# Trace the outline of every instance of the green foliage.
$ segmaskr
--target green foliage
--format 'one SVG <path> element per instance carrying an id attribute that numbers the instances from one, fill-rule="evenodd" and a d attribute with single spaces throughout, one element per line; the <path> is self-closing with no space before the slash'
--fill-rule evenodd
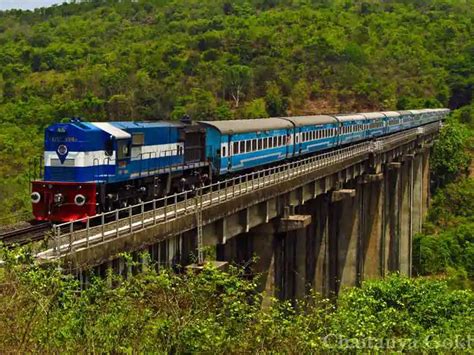
<path id="1" fill-rule="evenodd" d="M 413 259 L 415 272 L 421 275 L 440 274 L 454 274 L 456 280 L 474 280 L 474 180 L 470 178 L 449 184 L 444 188 L 437 191 L 432 201 L 432 205 L 429 211 L 428 221 L 423 234 L 417 235 L 414 240 L 413 248 L 414 252 Z M 464 286 L 469 284 L 464 282 Z"/>
<path id="2" fill-rule="evenodd" d="M 465 223 L 434 235 L 422 235 L 415 238 L 414 251 L 415 268 L 418 274 L 425 275 L 447 272 L 450 267 L 463 270 L 467 272 L 467 277 L 474 279 L 474 222 Z"/>
<path id="3" fill-rule="evenodd" d="M 275 82 L 271 82 L 267 88 L 267 93 L 265 97 L 266 106 L 266 110 L 270 117 L 280 117 L 286 115 L 287 106 L 287 99 L 283 96 L 279 87 Z"/>
<path id="4" fill-rule="evenodd" d="M 465 126 L 450 118 L 446 123 L 445 127 L 441 130 L 439 138 L 433 149 L 433 154 L 431 160 L 431 165 L 433 174 L 437 181 L 437 186 L 442 186 L 457 179 L 462 176 L 467 174 L 471 161 L 471 157 L 468 149 L 470 146 L 470 139 L 472 134 Z"/>
<path id="5" fill-rule="evenodd" d="M 474 315 L 472 307 L 474 300 L 472 291 L 449 291 L 447 283 L 422 279 L 411 280 L 401 277 L 393 276 L 383 281 L 374 281 L 366 283 L 360 288 L 353 288 L 342 294 L 338 302 L 338 310 L 332 320 L 334 338 L 352 339 L 355 346 L 372 338 L 375 344 L 374 348 L 382 347 L 388 343 L 379 340 L 391 340 L 396 348 L 427 350 L 432 350 L 456 334 L 461 338 L 466 339 L 472 334 L 472 328 L 470 324 L 473 320 Z M 344 343 L 340 350 L 344 349 Z"/>
<path id="6" fill-rule="evenodd" d="M 255 290 L 256 285 L 251 281 L 245 280 L 240 270 L 233 268 L 224 273 L 207 265 L 201 273 L 179 275 L 166 271 L 157 272 L 150 265 L 137 275 L 124 279 L 108 272 L 104 280 L 92 277 L 88 287 L 80 292 L 77 280 L 61 273 L 55 265 L 43 266 L 35 265 L 28 253 L 20 250 L 14 252 L 3 250 L 1 256 L 6 263 L 0 274 L 0 347 L 6 352 L 105 352 L 244 353 L 267 352 L 302 353 L 356 349 L 374 350 L 379 349 L 404 350 L 409 343 L 412 350 L 428 350 L 438 346 L 442 350 L 456 349 L 455 339 L 465 341 L 472 333 L 474 292 L 468 291 L 450 291 L 444 281 L 412 280 L 394 275 L 385 280 L 364 283 L 362 288 L 345 290 L 341 295 L 336 307 L 329 301 L 315 296 L 300 302 L 296 308 L 285 302 L 274 301 L 268 308 L 261 309 L 260 296 Z"/>
<path id="7" fill-rule="evenodd" d="M 265 100 L 260 98 L 261 99 L 256 99 L 250 102 L 246 103 L 242 114 L 244 118 L 251 119 L 263 118 L 268 117 L 268 114 L 266 110 L 266 105 Z"/>
<path id="8" fill-rule="evenodd" d="M 67 117 L 79 116 L 89 120 L 137 120 L 180 119 L 185 113 L 196 119 L 225 119 L 309 113 L 361 111 L 365 110 L 449 106 L 453 108 L 463 107 L 459 114 L 462 122 L 472 122 L 472 90 L 474 83 L 472 1 L 465 2 L 446 0 L 411 2 L 399 0 L 385 2 L 266 0 L 140 1 L 95 0 L 71 2 L 33 11 L 0 11 L 0 181 L 25 175 L 28 154 L 7 155 L 13 141 L 26 153 L 39 154 L 44 126 Z M 13 182 L 14 192 L 0 208 L 1 216 L 23 206 L 28 189 Z M 448 178 L 453 174 L 450 166 L 442 172 Z"/>
<path id="9" fill-rule="evenodd" d="M 474 221 L 474 179 L 468 178 L 455 183 L 448 184 L 446 187 L 438 191 L 434 196 L 429 210 L 428 221 L 442 228 L 446 228 L 454 224 L 458 224 L 461 222 L 467 222 Z"/>
<path id="10" fill-rule="evenodd" d="M 467 126 L 471 129 L 474 129 L 474 103 L 472 103 L 469 105 L 464 106 L 459 109 L 454 111 L 452 115 L 453 119 Z"/>

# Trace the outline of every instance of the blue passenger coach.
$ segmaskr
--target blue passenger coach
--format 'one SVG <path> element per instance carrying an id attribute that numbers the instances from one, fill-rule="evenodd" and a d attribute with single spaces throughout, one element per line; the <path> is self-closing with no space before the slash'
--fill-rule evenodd
<path id="1" fill-rule="evenodd" d="M 303 116 L 287 117 L 281 118 L 290 122 L 294 125 L 295 137 L 295 152 L 299 155 L 303 155 L 312 153 L 318 151 L 331 148 L 337 145 L 338 141 L 338 136 L 339 122 L 334 117 L 326 115 L 316 115 L 314 116 Z"/>
<path id="2" fill-rule="evenodd" d="M 385 116 L 385 120 L 386 132 L 388 134 L 401 130 L 401 114 L 395 111 L 383 111 L 385 112 L 380 112 Z"/>
<path id="3" fill-rule="evenodd" d="M 222 174 L 235 172 L 277 162 L 294 156 L 295 152 L 293 143 L 294 137 L 293 124 L 289 121 L 277 118 L 269 118 L 265 119 L 238 120 L 226 121 L 204 121 L 198 122 L 206 127 L 206 155 L 211 161 L 214 168 L 218 174 Z"/>
<path id="4" fill-rule="evenodd" d="M 385 132 L 385 115 L 384 115 L 380 112 L 369 112 L 367 113 L 363 113 L 362 115 L 367 119 L 366 126 L 367 131 L 366 134 L 368 138 L 382 136 Z"/>
<path id="5" fill-rule="evenodd" d="M 370 121 L 364 115 L 360 114 L 351 114 L 347 115 L 338 115 L 334 116 L 341 124 L 339 135 L 340 135 L 339 142 L 342 146 L 343 145 L 351 143 L 365 139 L 368 135 L 367 131 L 367 127 Z"/>

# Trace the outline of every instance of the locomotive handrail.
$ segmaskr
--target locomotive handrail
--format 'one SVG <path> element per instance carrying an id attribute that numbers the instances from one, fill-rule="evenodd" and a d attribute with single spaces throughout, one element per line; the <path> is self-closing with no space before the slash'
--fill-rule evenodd
<path id="1" fill-rule="evenodd" d="M 184 215 L 195 212 L 197 208 L 205 208 L 254 191 L 324 167 L 366 154 L 384 150 L 385 145 L 400 141 L 416 138 L 420 133 L 419 128 L 414 128 L 383 138 L 348 146 L 324 153 L 238 176 L 201 187 L 145 202 L 73 221 L 60 224 L 53 226 L 53 242 L 52 249 L 39 254 L 54 257 L 59 257 L 72 251 L 76 248 L 98 243 L 154 225 L 172 220 Z M 439 122 L 434 122 L 423 127 L 423 133 L 427 134 L 440 128 Z M 74 231 L 74 224 L 80 222 L 84 223 L 86 227 Z M 195 197 L 200 195 L 202 199 L 198 207 Z M 92 226 L 91 221 L 100 221 L 99 226 Z"/>

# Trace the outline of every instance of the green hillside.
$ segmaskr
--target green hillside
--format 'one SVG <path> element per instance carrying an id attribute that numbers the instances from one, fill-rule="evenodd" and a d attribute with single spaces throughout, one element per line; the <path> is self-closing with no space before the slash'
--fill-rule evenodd
<path id="1" fill-rule="evenodd" d="M 262 117 L 274 115 L 448 106 L 454 109 L 471 103 L 474 83 L 474 0 L 367 1 L 291 0 L 183 0 L 177 1 L 153 0 L 133 2 L 94 0 L 62 5 L 33 11 L 0 11 L 0 199 L 6 202 L 0 206 L 0 216 L 21 210 L 27 205 L 26 182 L 27 157 L 40 155 L 43 128 L 49 123 L 73 116 L 79 116 L 89 120 L 132 120 L 177 119 L 186 113 L 195 119 L 224 119 Z"/>

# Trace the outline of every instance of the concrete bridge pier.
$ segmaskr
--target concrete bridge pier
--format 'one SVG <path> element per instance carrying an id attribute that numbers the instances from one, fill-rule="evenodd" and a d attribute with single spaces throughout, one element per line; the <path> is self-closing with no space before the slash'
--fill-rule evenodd
<path id="1" fill-rule="evenodd" d="M 361 251 L 362 255 L 361 270 L 361 280 L 378 278 L 382 276 L 383 265 L 385 261 L 384 248 L 385 250 L 385 242 L 383 232 L 384 215 L 383 211 L 384 207 L 385 199 L 386 180 L 382 172 L 363 175 L 360 180 L 361 190 L 361 220 L 360 224 L 361 234 Z"/>
<path id="2" fill-rule="evenodd" d="M 413 188 L 414 174 L 413 170 L 414 164 L 414 154 L 406 154 L 403 158 L 400 175 L 400 186 L 399 201 L 400 211 L 399 216 L 400 230 L 399 261 L 399 269 L 400 273 L 411 277 L 411 260 L 412 246 L 413 224 L 413 218 L 412 214 L 413 208 Z"/>
<path id="3" fill-rule="evenodd" d="M 329 219 L 328 271 L 329 275 L 328 290 L 328 296 L 337 295 L 341 288 L 359 285 L 360 278 L 360 227 L 361 201 L 360 186 L 349 185 L 355 187 L 342 190 L 336 190 L 331 193 L 331 203 L 329 207 L 330 212 Z"/>
<path id="4" fill-rule="evenodd" d="M 383 216 L 384 222 L 382 238 L 384 243 L 383 251 L 382 275 L 385 275 L 390 272 L 399 271 L 400 267 L 400 209 L 399 211 L 400 195 L 401 172 L 402 162 L 391 162 L 387 164 L 384 179 L 385 177 L 385 188 L 383 212 Z"/>
<path id="5" fill-rule="evenodd" d="M 431 145 L 426 145 L 423 149 L 421 153 L 422 157 L 422 183 L 423 187 L 422 190 L 422 204 L 423 208 L 422 212 L 422 216 L 423 222 L 427 215 L 428 210 L 430 206 L 430 167 L 429 160 L 430 162 Z"/>

